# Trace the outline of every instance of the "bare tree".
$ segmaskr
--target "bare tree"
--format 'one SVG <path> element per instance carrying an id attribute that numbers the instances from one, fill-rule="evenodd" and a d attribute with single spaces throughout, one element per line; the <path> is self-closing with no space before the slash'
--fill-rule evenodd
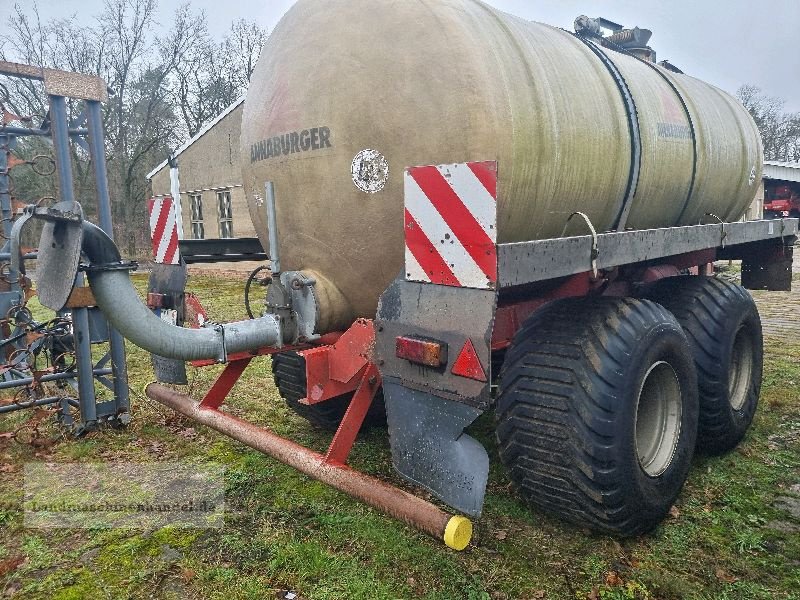
<path id="1" fill-rule="evenodd" d="M 237 20 L 222 41 L 216 43 L 209 34 L 204 13 L 192 11 L 188 2 L 177 9 L 166 31 L 155 22 L 157 0 L 106 0 L 102 11 L 90 25 L 73 19 L 42 21 L 36 5 L 15 6 L 7 36 L 0 37 L 0 59 L 98 75 L 105 79 L 114 93 L 104 108 L 104 122 L 113 214 L 118 235 L 131 255 L 146 244 L 147 231 L 141 226 L 145 221 L 146 172 L 244 92 L 266 33 L 257 25 Z M 22 115 L 31 115 L 40 122 L 46 119 L 48 106 L 41 84 L 30 80 L 8 78 L 4 80 L 9 96 L 3 102 L 13 111 Z M 91 179 L 87 156 L 76 150 L 73 159 L 81 201 L 92 205 L 90 190 L 81 187 Z M 25 153 L 41 152 L 41 143 L 29 142 Z M 77 116 L 77 103 L 71 107 L 71 119 Z"/>
<path id="2" fill-rule="evenodd" d="M 760 132 L 764 146 L 766 160 L 789 161 L 800 161 L 800 113 L 785 113 L 785 100 L 767 95 L 759 88 L 752 85 L 744 85 L 737 91 L 737 96 L 753 118 Z"/>
<path id="3" fill-rule="evenodd" d="M 211 40 L 205 28 L 198 32 L 195 45 L 177 68 L 173 84 L 174 103 L 179 107 L 187 135 L 192 136 L 207 122 L 220 113 L 242 95 L 246 89 L 267 34 L 266 30 L 253 23 L 241 19 L 233 23 L 229 32 L 219 44 Z"/>
<path id="4" fill-rule="evenodd" d="M 118 195 L 114 208 L 115 219 L 125 225 L 144 222 L 146 183 L 144 176 L 149 168 L 176 143 L 179 123 L 168 99 L 168 80 L 190 51 L 199 30 L 204 27 L 204 23 L 198 23 L 186 4 L 178 9 L 171 30 L 161 38 L 148 38 L 148 33 L 154 29 L 155 0 L 108 0 L 99 20 L 102 28 L 108 55 L 108 80 L 115 93 L 106 116 L 106 129 L 110 161 L 110 176 Z M 126 227 L 129 252 L 142 242 L 141 227 Z"/>
<path id="5" fill-rule="evenodd" d="M 222 54 L 228 66 L 228 73 L 237 88 L 241 91 L 247 88 L 264 43 L 268 34 L 267 30 L 260 27 L 256 24 L 240 18 L 232 24 L 230 32 L 222 42 Z"/>

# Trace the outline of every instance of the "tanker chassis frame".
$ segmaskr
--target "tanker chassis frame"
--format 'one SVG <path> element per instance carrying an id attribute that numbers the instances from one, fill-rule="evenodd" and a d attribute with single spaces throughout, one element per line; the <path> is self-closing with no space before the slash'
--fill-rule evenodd
<path id="1" fill-rule="evenodd" d="M 494 405 L 500 455 L 521 494 L 533 505 L 583 526 L 618 535 L 632 535 L 650 529 L 663 518 L 683 485 L 695 446 L 719 453 L 738 443 L 750 424 L 760 392 L 762 341 L 756 306 L 743 288 L 791 291 L 793 245 L 798 236 L 798 219 L 706 224 L 597 234 L 587 216 L 577 212 L 591 234 L 508 244 L 465 239 L 456 218 L 452 230 L 468 256 L 489 255 L 490 270 L 485 280 L 464 285 L 451 276 L 456 270 L 419 269 L 419 248 L 413 245 L 421 227 L 409 212 L 409 189 L 406 185 L 406 268 L 382 295 L 375 319 L 359 319 L 346 331 L 227 356 L 227 366 L 201 402 L 158 383 L 148 385 L 147 396 L 428 533 L 459 550 L 469 545 L 473 523 L 407 491 L 349 468 L 346 460 L 376 398 L 383 398 L 394 467 L 406 479 L 467 516 L 480 517 L 489 470 L 488 452 L 464 430 Z M 321 455 L 219 409 L 253 357 L 271 354 L 278 387 L 290 406 L 307 416 L 328 402 L 346 402 L 328 451 Z M 312 291 L 315 281 L 280 272 L 276 244 L 272 246 L 273 287 Z M 714 260 L 742 260 L 742 288 L 712 277 Z M 305 385 L 293 406 L 277 374 L 288 365 L 298 370 L 290 383 Z M 274 217 L 274 194 L 267 183 L 267 209 Z M 451 175 L 457 167 L 494 163 L 437 166 Z M 303 321 L 308 308 L 291 312 L 293 320 Z M 275 218 L 270 218 L 270 239 L 277 240 Z M 701 354 L 718 353 L 705 365 Z"/>

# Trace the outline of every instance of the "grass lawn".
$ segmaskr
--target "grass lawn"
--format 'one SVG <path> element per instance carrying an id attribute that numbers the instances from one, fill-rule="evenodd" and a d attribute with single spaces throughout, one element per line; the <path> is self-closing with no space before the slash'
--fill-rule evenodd
<path id="1" fill-rule="evenodd" d="M 620 541 L 582 531 L 529 510 L 513 490 L 496 457 L 492 414 L 485 414 L 470 432 L 486 445 L 493 460 L 483 518 L 477 521 L 473 545 L 460 554 L 434 540 L 215 432 L 198 426 L 145 398 L 142 389 L 153 377 L 147 353 L 129 345 L 128 356 L 133 421 L 126 430 L 103 430 L 76 441 L 62 434 L 45 409 L 0 417 L 0 597 L 77 599 L 82 598 L 285 598 L 290 591 L 300 599 L 391 598 L 470 599 L 635 599 L 654 598 L 777 599 L 800 598 L 800 520 L 786 511 L 786 505 L 800 502 L 800 340 L 767 339 L 762 399 L 750 435 L 737 450 L 723 457 L 697 457 L 685 488 L 670 516 L 652 535 Z M 168 528 L 152 531 L 117 529 L 27 529 L 22 526 L 22 468 L 27 461 L 79 462 L 117 461 L 150 462 L 185 459 L 221 464 L 226 470 L 226 512 L 224 528 L 204 530 Z M 268 358 L 255 359 L 229 397 L 230 410 L 320 451 L 330 438 L 287 410 L 272 383 Z M 197 292 L 214 320 L 242 319 L 242 281 L 193 275 L 187 289 Z M 371 431 L 357 442 L 350 463 L 373 475 L 404 486 L 392 469 L 385 431 Z M 190 392 L 199 399 L 221 368 L 190 369 Z M 37 424 L 42 437 L 32 444 L 14 440 L 8 433 Z M 146 276 L 136 275 L 137 287 L 144 289 Z"/>

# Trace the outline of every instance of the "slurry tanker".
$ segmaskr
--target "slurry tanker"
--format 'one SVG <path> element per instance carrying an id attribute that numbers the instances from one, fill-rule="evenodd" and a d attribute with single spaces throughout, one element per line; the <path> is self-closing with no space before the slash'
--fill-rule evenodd
<path id="1" fill-rule="evenodd" d="M 532 507 L 594 530 L 627 536 L 650 530 L 666 515 L 684 483 L 695 451 L 726 453 L 743 439 L 756 410 L 761 386 L 762 334 L 757 308 L 746 289 L 789 290 L 797 219 L 739 222 L 761 181 L 763 153 L 757 128 L 746 110 L 731 96 L 655 58 L 649 31 L 580 16 L 571 32 L 505 14 L 477 0 L 299 0 L 276 27 L 263 49 L 245 100 L 241 134 L 242 174 L 251 216 L 270 262 L 265 311 L 251 320 L 190 329 L 169 325 L 139 301 L 117 248 L 103 232 L 85 221 L 75 226 L 95 301 L 121 335 L 163 358 L 228 364 L 217 382 L 200 402 L 158 382 L 148 386 L 146 395 L 463 550 L 483 505 L 490 460 L 485 447 L 467 431 L 487 410 L 494 414 L 498 455 L 517 490 Z M 220 409 L 227 393 L 252 359 L 270 354 L 275 383 L 288 406 L 313 423 L 335 432 L 327 453 L 319 454 Z M 360 428 L 385 427 L 395 470 L 409 484 L 401 488 L 352 469 L 345 462 Z M 711 264 L 720 259 L 742 260 L 742 286 L 714 277 Z"/>

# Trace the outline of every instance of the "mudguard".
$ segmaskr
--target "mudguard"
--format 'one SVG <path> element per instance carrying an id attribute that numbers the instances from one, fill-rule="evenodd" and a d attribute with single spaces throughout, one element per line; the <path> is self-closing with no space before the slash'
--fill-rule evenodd
<path id="1" fill-rule="evenodd" d="M 376 324 L 376 359 L 382 376 L 393 464 L 398 473 L 406 479 L 427 489 L 450 506 L 471 516 L 480 516 L 488 476 L 489 458 L 480 442 L 463 432 L 490 404 L 491 358 L 490 346 L 496 299 L 495 291 L 446 286 L 408 281 L 399 276 L 381 297 Z M 398 336 L 416 337 L 438 341 L 448 347 L 446 364 L 438 368 L 426 367 L 395 356 Z M 454 374 L 453 369 L 468 343 L 473 348 L 483 370 L 484 377 L 475 379 Z"/>

